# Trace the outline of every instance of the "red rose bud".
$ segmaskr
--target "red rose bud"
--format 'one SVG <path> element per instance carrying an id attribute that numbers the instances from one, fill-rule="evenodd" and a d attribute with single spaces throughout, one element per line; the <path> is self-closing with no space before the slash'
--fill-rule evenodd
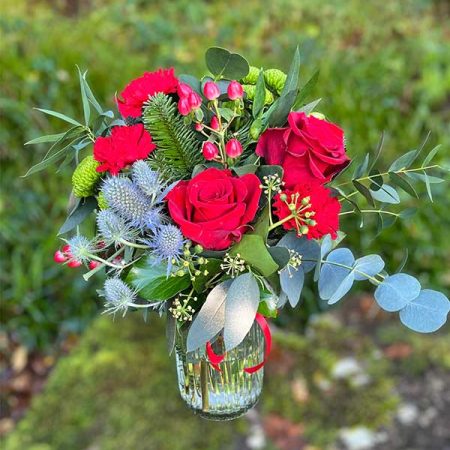
<path id="1" fill-rule="evenodd" d="M 92 270 L 98 267 L 101 263 L 97 261 L 90 261 L 88 266 L 90 270 Z"/>
<path id="2" fill-rule="evenodd" d="M 231 81 L 227 89 L 227 93 L 230 100 L 234 100 L 241 99 L 243 96 L 243 90 L 242 86 L 239 82 L 235 81 Z"/>
<path id="3" fill-rule="evenodd" d="M 210 123 L 210 127 L 215 130 L 219 130 L 220 127 L 219 122 L 216 116 L 213 116 Z"/>
<path id="4" fill-rule="evenodd" d="M 190 114 L 191 110 L 191 106 L 188 98 L 181 98 L 178 103 L 178 110 L 181 115 L 186 116 Z"/>
<path id="5" fill-rule="evenodd" d="M 230 158 L 234 158 L 238 157 L 242 154 L 243 150 L 241 143 L 236 139 L 232 139 L 227 142 L 227 143 L 225 147 L 225 150 L 227 154 Z"/>
<path id="6" fill-rule="evenodd" d="M 209 82 L 206 82 L 203 88 L 203 92 L 205 96 L 208 100 L 213 100 L 217 99 L 220 95 L 220 90 L 217 84 L 211 81 L 207 81 Z"/>
<path id="7" fill-rule="evenodd" d="M 201 132 L 202 131 L 204 127 L 202 123 L 196 123 L 195 126 L 195 130 L 199 132 Z"/>
<path id="8" fill-rule="evenodd" d="M 209 161 L 214 159 L 215 158 L 219 155 L 219 151 L 216 145 L 211 142 L 208 141 L 203 144 L 202 152 L 205 159 Z"/>
<path id="9" fill-rule="evenodd" d="M 54 257 L 53 258 L 55 262 L 59 264 L 63 263 L 67 261 L 67 257 L 64 253 L 59 250 L 58 250 L 54 253 Z"/>
<path id="10" fill-rule="evenodd" d="M 67 266 L 71 268 L 76 268 L 82 265 L 82 263 L 80 261 L 76 260 L 72 260 L 68 262 Z"/>
<path id="11" fill-rule="evenodd" d="M 177 90 L 178 96 L 181 98 L 185 98 L 187 97 L 193 92 L 191 87 L 188 84 L 184 83 L 179 83 Z"/>
<path id="12" fill-rule="evenodd" d="M 191 92 L 188 98 L 190 106 L 192 109 L 196 109 L 200 108 L 202 103 L 202 99 L 199 94 L 198 94 L 195 92 Z"/>

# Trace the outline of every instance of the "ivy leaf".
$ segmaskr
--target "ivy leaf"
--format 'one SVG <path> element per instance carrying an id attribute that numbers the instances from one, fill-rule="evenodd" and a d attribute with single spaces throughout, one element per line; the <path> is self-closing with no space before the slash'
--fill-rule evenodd
<path id="1" fill-rule="evenodd" d="M 380 307 L 385 310 L 390 312 L 399 311 L 419 295 L 421 287 L 417 279 L 409 275 L 400 273 L 386 277 L 382 283 L 377 288 L 374 293 L 375 299 Z"/>
<path id="2" fill-rule="evenodd" d="M 417 332 L 424 333 L 434 332 L 443 326 L 446 322 L 448 314 L 450 310 L 450 303 L 445 295 L 437 291 L 426 289 L 421 291 L 419 295 L 402 309 L 399 314 L 402 323 L 409 328 Z"/>
<path id="3" fill-rule="evenodd" d="M 239 345 L 247 334 L 253 324 L 259 304 L 260 298 L 260 293 L 258 284 L 252 273 L 245 273 L 234 279 L 227 293 L 225 307 L 224 340 L 226 350 L 229 351 Z"/>
<path id="4" fill-rule="evenodd" d="M 190 327 L 187 339 L 187 351 L 191 352 L 206 344 L 211 339 L 224 328 L 225 320 L 225 301 L 233 280 L 227 280 L 214 287 L 208 295 L 205 302 Z"/>
<path id="5" fill-rule="evenodd" d="M 207 270 L 207 275 L 204 274 L 204 270 L 202 270 L 200 275 L 196 275 L 194 280 L 192 282 L 193 287 L 198 294 L 204 291 L 205 285 L 210 279 L 219 273 L 221 269 L 220 267 L 223 261 L 224 260 L 212 258 L 208 258 L 208 263 L 201 268 Z"/>
<path id="6" fill-rule="evenodd" d="M 211 47 L 206 51 L 205 58 L 206 64 L 211 73 L 218 79 L 222 77 L 230 80 L 243 78 L 249 73 L 249 65 L 246 59 L 240 55 L 229 51 L 220 47 Z"/>

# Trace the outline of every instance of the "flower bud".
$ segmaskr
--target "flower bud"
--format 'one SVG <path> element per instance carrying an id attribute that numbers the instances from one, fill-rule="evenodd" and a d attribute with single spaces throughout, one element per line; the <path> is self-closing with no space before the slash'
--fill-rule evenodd
<path id="1" fill-rule="evenodd" d="M 54 257 L 53 258 L 55 262 L 59 264 L 63 263 L 67 261 L 67 257 L 64 253 L 59 250 L 58 250 L 54 253 Z"/>
<path id="2" fill-rule="evenodd" d="M 71 268 L 75 268 L 80 266 L 83 264 L 80 261 L 76 260 L 72 260 L 68 262 L 67 266 Z"/>
<path id="3" fill-rule="evenodd" d="M 198 93 L 192 91 L 189 95 L 188 98 L 190 107 L 193 109 L 197 109 L 201 107 L 202 103 L 202 99 Z"/>
<path id="4" fill-rule="evenodd" d="M 287 201 L 287 195 L 285 193 L 281 193 L 283 194 L 280 194 L 280 200 L 284 202 Z"/>
<path id="5" fill-rule="evenodd" d="M 216 145 L 211 142 L 208 141 L 203 144 L 202 152 L 205 159 L 209 161 L 214 159 L 219 155 L 219 151 Z"/>
<path id="6" fill-rule="evenodd" d="M 227 143 L 225 147 L 226 152 L 229 157 L 231 158 L 235 158 L 239 157 L 242 153 L 243 151 L 242 144 L 236 139 L 232 139 L 227 142 Z"/>
<path id="7" fill-rule="evenodd" d="M 177 89 L 178 96 L 181 98 L 187 98 L 193 91 L 191 87 L 188 84 L 184 83 L 179 83 Z"/>
<path id="8" fill-rule="evenodd" d="M 213 116 L 210 123 L 210 127 L 215 130 L 218 131 L 220 127 L 219 122 L 216 116 Z"/>
<path id="9" fill-rule="evenodd" d="M 190 114 L 191 110 L 191 106 L 188 98 L 184 97 L 180 99 L 178 103 L 178 110 L 181 115 L 186 116 Z"/>
<path id="10" fill-rule="evenodd" d="M 243 96 L 243 90 L 242 85 L 238 82 L 234 80 L 233 79 L 228 86 L 227 91 L 228 96 L 230 100 L 234 100 L 241 99 Z"/>
<path id="11" fill-rule="evenodd" d="M 299 230 L 300 234 L 306 235 L 309 231 L 309 229 L 306 225 L 302 225 Z"/>
<path id="12" fill-rule="evenodd" d="M 196 123 L 195 126 L 195 130 L 199 132 L 201 132 L 202 131 L 204 127 L 202 123 Z"/>
<path id="13" fill-rule="evenodd" d="M 101 263 L 97 261 L 91 260 L 88 265 L 89 269 L 92 270 L 98 267 Z"/>
<path id="14" fill-rule="evenodd" d="M 211 101 L 217 99 L 220 95 L 220 90 L 218 86 L 215 82 L 209 81 L 207 82 L 206 82 L 203 88 L 203 92 L 206 98 Z"/>
<path id="15" fill-rule="evenodd" d="M 194 248 L 194 252 L 197 254 L 201 253 L 202 251 L 203 253 L 204 247 L 199 244 L 197 244 Z"/>

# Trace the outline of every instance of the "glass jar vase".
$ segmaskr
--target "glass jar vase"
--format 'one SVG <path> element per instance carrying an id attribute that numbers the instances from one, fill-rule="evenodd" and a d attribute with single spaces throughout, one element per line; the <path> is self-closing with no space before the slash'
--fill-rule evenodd
<path id="1" fill-rule="evenodd" d="M 264 360 L 264 336 L 259 325 L 255 322 L 247 335 L 239 345 L 224 355 L 223 361 L 216 365 L 210 362 L 204 348 L 193 352 L 186 352 L 187 327 L 177 333 L 175 348 L 178 382 L 181 396 L 191 410 L 202 417 L 211 420 L 232 420 L 242 415 L 256 405 L 262 390 L 264 367 L 252 373 L 248 373 L 243 369 L 255 366 Z M 212 348 L 215 353 L 220 355 L 224 353 L 222 336 L 220 334 L 212 343 Z"/>

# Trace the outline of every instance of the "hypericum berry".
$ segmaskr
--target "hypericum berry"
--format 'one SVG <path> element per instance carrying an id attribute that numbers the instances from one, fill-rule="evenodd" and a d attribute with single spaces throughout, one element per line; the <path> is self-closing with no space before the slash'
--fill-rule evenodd
<path id="1" fill-rule="evenodd" d="M 178 96 L 181 98 L 186 97 L 187 97 L 193 92 L 191 87 L 188 84 L 184 83 L 179 83 L 177 89 Z"/>
<path id="2" fill-rule="evenodd" d="M 227 154 L 230 158 L 234 158 L 238 157 L 242 154 L 243 150 L 242 145 L 237 139 L 231 139 L 226 143 L 225 150 Z"/>
<path id="3" fill-rule="evenodd" d="M 238 82 L 234 80 L 233 79 L 228 86 L 227 91 L 228 96 L 230 100 L 234 100 L 241 99 L 243 96 L 243 90 L 242 85 Z"/>
<path id="4" fill-rule="evenodd" d="M 195 130 L 199 132 L 201 132 L 203 130 L 204 126 L 202 123 L 196 123 L 195 126 Z"/>
<path id="5" fill-rule="evenodd" d="M 204 158 L 209 161 L 214 159 L 219 155 L 219 151 L 217 147 L 214 143 L 208 141 L 203 144 L 202 151 Z"/>
<path id="6" fill-rule="evenodd" d="M 202 99 L 199 94 L 195 93 L 197 92 L 192 91 L 189 95 L 188 98 L 191 109 L 195 110 L 196 109 L 200 108 L 202 104 Z"/>
<path id="7" fill-rule="evenodd" d="M 89 262 L 88 266 L 90 270 L 92 270 L 98 267 L 101 263 L 97 261 L 95 261 L 93 260 Z"/>
<path id="8" fill-rule="evenodd" d="M 211 101 L 217 99 L 220 95 L 220 90 L 218 86 L 215 82 L 209 81 L 207 82 L 206 82 L 203 88 L 203 92 L 206 98 Z"/>
<path id="9" fill-rule="evenodd" d="M 80 261 L 76 260 L 72 260 L 68 262 L 67 266 L 71 268 L 75 268 L 80 266 L 83 264 Z"/>
<path id="10" fill-rule="evenodd" d="M 181 115 L 186 116 L 190 114 L 191 110 L 191 106 L 188 98 L 186 97 L 182 97 L 178 102 L 178 110 Z"/>
<path id="11" fill-rule="evenodd" d="M 66 262 L 68 258 L 62 251 L 58 250 L 54 253 L 54 257 L 53 258 L 56 263 L 60 264 Z"/>
<path id="12" fill-rule="evenodd" d="M 62 247 L 62 251 L 65 255 L 70 256 L 71 254 L 70 246 L 71 245 L 67 244 Z"/>
<path id="13" fill-rule="evenodd" d="M 217 131 L 218 129 L 219 131 L 220 126 L 219 122 L 216 116 L 213 116 L 210 123 L 210 128 Z"/>

